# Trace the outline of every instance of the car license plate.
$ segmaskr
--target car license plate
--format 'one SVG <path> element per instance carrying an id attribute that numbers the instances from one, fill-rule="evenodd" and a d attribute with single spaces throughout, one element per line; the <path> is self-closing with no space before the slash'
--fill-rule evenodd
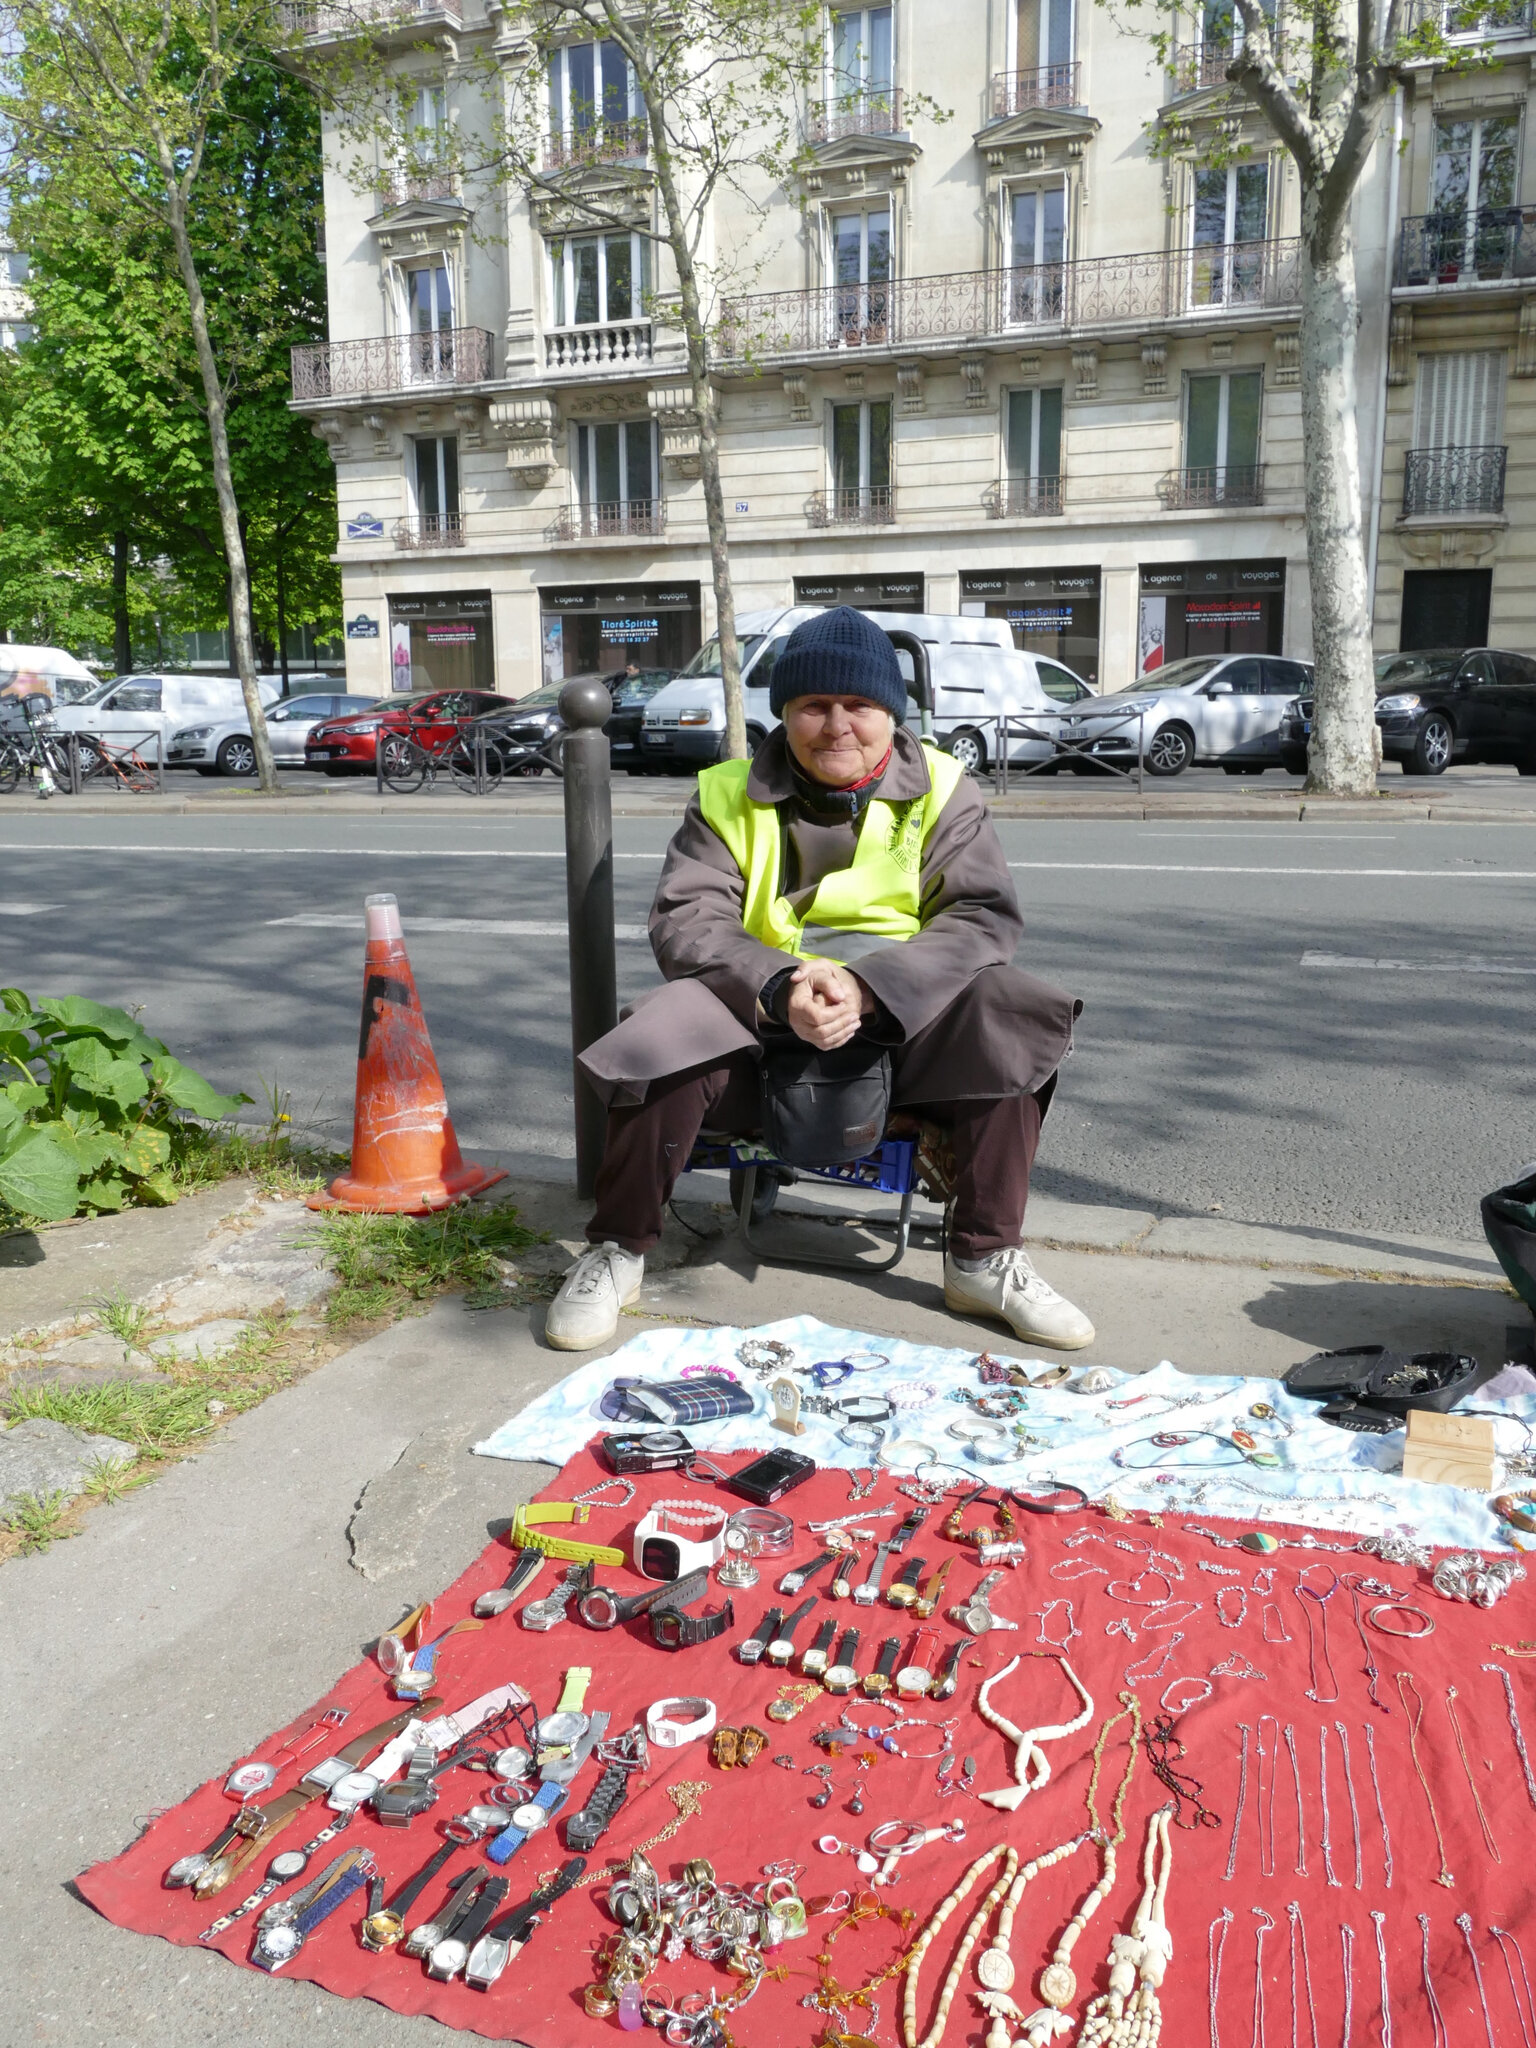
<path id="1" fill-rule="evenodd" d="M 643 743 L 655 746 L 667 744 L 667 735 L 658 733 L 647 733 L 643 735 Z"/>
<path id="2" fill-rule="evenodd" d="M 1067 721 L 1063 728 L 1063 736 L 1067 739 L 1076 741 L 1084 738 L 1086 727 L 1082 721 Z"/>
<path id="3" fill-rule="evenodd" d="M 1312 728 L 1312 721 L 1305 718 L 1302 722 L 1302 731 L 1304 736 L 1310 736 Z"/>

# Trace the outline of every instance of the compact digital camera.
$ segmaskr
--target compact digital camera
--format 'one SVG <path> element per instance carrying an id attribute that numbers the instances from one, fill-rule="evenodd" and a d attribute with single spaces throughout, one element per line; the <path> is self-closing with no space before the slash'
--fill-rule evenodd
<path id="1" fill-rule="evenodd" d="M 689 1465 L 696 1455 L 694 1447 L 682 1432 L 673 1429 L 648 1432 L 608 1435 L 601 1439 L 601 1451 L 616 1473 L 625 1476 L 678 1469 Z"/>

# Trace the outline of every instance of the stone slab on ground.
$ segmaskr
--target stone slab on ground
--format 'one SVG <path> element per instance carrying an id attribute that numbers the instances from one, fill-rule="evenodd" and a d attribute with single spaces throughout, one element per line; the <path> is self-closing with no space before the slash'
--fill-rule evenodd
<path id="1" fill-rule="evenodd" d="M 242 1318 L 275 1308 L 299 1313 L 314 1306 L 333 1283 L 317 1244 L 303 1242 L 316 1233 L 316 1219 L 300 1199 L 257 1198 L 195 1249 L 184 1269 L 143 1296 L 147 1305 L 168 1322 L 185 1326 L 217 1319 Z"/>
<path id="2" fill-rule="evenodd" d="M 51 1366 L 114 1369 L 120 1377 L 144 1371 L 153 1372 L 154 1366 L 145 1349 L 126 1345 L 120 1338 L 104 1333 L 70 1338 L 48 1346 L 45 1356 Z"/>
<path id="3" fill-rule="evenodd" d="M 150 1340 L 154 1359 L 178 1362 L 212 1359 L 232 1349 L 254 1325 L 249 1319 L 214 1318 L 187 1330 L 174 1331 Z"/>
<path id="4" fill-rule="evenodd" d="M 424 1529 L 436 1510 L 457 1492 L 456 1468 L 463 1449 L 456 1423 L 439 1423 L 412 1440 L 391 1467 L 368 1483 L 348 1527 L 353 1566 L 367 1579 L 375 1582 L 416 1565 Z"/>
<path id="5" fill-rule="evenodd" d="M 134 1446 L 111 1437 L 72 1430 L 60 1422 L 34 1417 L 0 1433 L 0 1514 L 8 1513 L 23 1496 L 64 1492 L 72 1497 L 82 1491 L 86 1481 L 100 1463 L 133 1463 L 139 1456 Z"/>

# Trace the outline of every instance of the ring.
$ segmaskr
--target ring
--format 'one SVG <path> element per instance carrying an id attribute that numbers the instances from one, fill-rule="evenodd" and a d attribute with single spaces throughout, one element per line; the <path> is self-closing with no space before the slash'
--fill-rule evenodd
<path id="1" fill-rule="evenodd" d="M 924 1465 L 937 1462 L 937 1454 L 931 1445 L 911 1439 L 898 1439 L 895 1443 L 881 1445 L 876 1454 L 879 1464 L 888 1469 L 917 1469 Z"/>
<path id="2" fill-rule="evenodd" d="M 1380 1632 L 1389 1636 L 1410 1640 L 1420 1639 L 1434 1632 L 1436 1625 L 1434 1618 L 1418 1607 L 1405 1604 L 1380 1603 L 1368 1610 L 1367 1621 Z M 1388 1627 L 1377 1617 L 1383 1614 L 1411 1614 L 1417 1616 L 1424 1626 L 1411 1630 L 1404 1630 Z"/>

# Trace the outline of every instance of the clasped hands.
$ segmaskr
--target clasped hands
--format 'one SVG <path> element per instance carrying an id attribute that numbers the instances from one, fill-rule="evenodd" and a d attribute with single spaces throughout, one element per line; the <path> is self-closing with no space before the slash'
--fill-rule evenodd
<path id="1" fill-rule="evenodd" d="M 814 958 L 804 961 L 791 975 L 786 1010 L 788 1024 L 798 1037 L 822 1051 L 841 1047 L 855 1036 L 863 1018 L 873 1013 L 877 1002 L 866 986 L 845 967 L 829 961 Z"/>

